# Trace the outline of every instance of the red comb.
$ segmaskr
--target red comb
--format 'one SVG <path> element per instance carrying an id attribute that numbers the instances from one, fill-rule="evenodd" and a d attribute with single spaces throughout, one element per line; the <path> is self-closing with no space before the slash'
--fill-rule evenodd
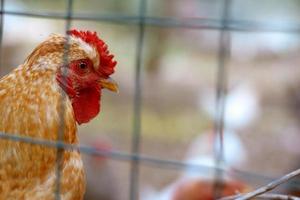
<path id="1" fill-rule="evenodd" d="M 87 43 L 94 46 L 97 50 L 100 57 L 100 63 L 98 69 L 100 74 L 107 78 L 113 73 L 114 73 L 114 67 L 116 66 L 117 62 L 113 60 L 113 55 L 109 53 L 108 48 L 108 47 L 103 40 L 102 40 L 98 37 L 96 32 L 84 31 L 79 31 L 74 29 L 72 30 L 67 31 L 67 34 L 76 37 L 80 38 Z"/>

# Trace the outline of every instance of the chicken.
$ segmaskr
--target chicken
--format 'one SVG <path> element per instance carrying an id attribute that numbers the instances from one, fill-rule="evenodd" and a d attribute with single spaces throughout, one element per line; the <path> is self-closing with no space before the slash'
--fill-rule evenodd
<path id="1" fill-rule="evenodd" d="M 0 131 L 5 133 L 53 141 L 58 141 L 59 130 L 63 130 L 63 141 L 68 144 L 78 144 L 77 129 L 77 124 L 87 123 L 99 113 L 100 105 L 101 89 L 106 88 L 112 91 L 117 91 L 117 85 L 109 76 L 114 73 L 116 62 L 107 49 L 107 45 L 93 32 L 72 30 L 67 32 L 69 38 L 56 34 L 51 35 L 47 40 L 38 45 L 23 63 L 13 71 L 0 80 Z M 51 200 L 55 198 L 57 149 L 44 146 L 1 139 L 0 144 L 0 199 L 38 200 L 36 199 Z M 80 153 L 76 150 L 62 150 L 60 189 L 60 196 L 62 200 L 83 200 L 85 189 L 85 176 Z M 67 41 L 68 43 L 68 55 L 64 54 Z M 65 59 L 68 64 L 63 64 Z"/>
<path id="2" fill-rule="evenodd" d="M 228 176 L 228 174 L 223 174 L 223 178 L 215 182 L 215 169 L 209 169 L 209 166 L 199 165 L 203 167 L 203 169 L 196 170 L 194 169 L 194 175 L 189 174 L 183 174 L 166 187 L 159 191 L 149 187 L 140 194 L 140 199 L 147 200 L 203 200 L 213 200 L 215 194 L 219 194 L 219 197 L 224 197 L 246 192 L 250 190 L 250 186 L 241 180 L 236 179 L 232 177 Z M 217 191 L 215 186 L 219 186 Z M 203 160 L 204 163 L 208 161 Z M 215 193 L 216 191 L 219 193 Z"/>

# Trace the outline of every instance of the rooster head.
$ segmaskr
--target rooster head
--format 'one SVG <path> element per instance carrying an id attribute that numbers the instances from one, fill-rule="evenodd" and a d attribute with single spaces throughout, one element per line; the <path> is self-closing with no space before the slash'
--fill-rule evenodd
<path id="1" fill-rule="evenodd" d="M 114 72 L 116 63 L 113 59 L 114 56 L 109 53 L 108 48 L 104 41 L 99 38 L 95 32 L 85 31 L 71 30 L 67 32 L 67 36 L 53 34 L 45 41 L 38 46 L 26 60 L 28 66 L 29 66 L 33 69 L 41 70 L 42 69 L 55 69 L 57 83 L 65 92 L 71 101 L 76 121 L 80 124 L 88 122 L 98 114 L 100 110 L 100 106 L 101 90 L 104 88 L 115 92 L 118 91 L 118 86 L 110 77 Z"/>
<path id="2" fill-rule="evenodd" d="M 71 30 L 66 33 L 69 35 L 70 44 L 71 58 L 67 67 L 67 70 L 64 77 L 61 69 L 59 72 L 57 78 L 59 83 L 71 99 L 76 120 L 79 124 L 88 122 L 99 113 L 100 107 L 101 89 L 105 88 L 115 92 L 118 90 L 117 84 L 109 76 L 113 74 L 116 63 L 113 59 L 114 56 L 109 53 L 107 45 L 97 36 L 96 32 Z M 75 54 L 74 59 L 72 58 L 72 54 Z M 74 43 L 75 48 L 71 48 Z"/>

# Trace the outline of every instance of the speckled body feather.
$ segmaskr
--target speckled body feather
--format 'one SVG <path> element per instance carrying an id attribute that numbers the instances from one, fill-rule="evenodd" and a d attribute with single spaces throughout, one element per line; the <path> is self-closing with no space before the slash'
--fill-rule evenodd
<path id="1" fill-rule="evenodd" d="M 59 85 L 56 79 L 56 75 L 59 69 L 63 64 L 64 44 L 66 41 L 65 37 L 58 35 L 52 35 L 49 39 L 39 45 L 31 54 L 24 63 L 0 80 L 0 131 L 9 134 L 16 134 L 36 138 L 40 138 L 55 141 L 57 140 L 60 123 L 60 118 L 61 98 L 64 103 L 64 142 L 71 144 L 78 144 L 76 122 L 70 98 L 66 95 L 62 98 L 63 90 Z M 55 195 L 56 173 L 55 169 L 56 153 L 56 149 L 38 145 L 6 140 L 0 140 L 0 199 L 11 200 L 15 199 L 34 200 L 40 199 L 47 200 L 53 200 Z M 61 187 L 61 196 L 62 200 L 79 200 L 83 199 L 85 188 L 85 178 L 82 161 L 78 151 L 71 151 L 64 150 L 63 157 Z M 84 44 L 78 38 L 70 37 L 69 61 L 88 57 L 95 65 L 99 65 L 99 60 L 97 51 L 93 48 Z"/>

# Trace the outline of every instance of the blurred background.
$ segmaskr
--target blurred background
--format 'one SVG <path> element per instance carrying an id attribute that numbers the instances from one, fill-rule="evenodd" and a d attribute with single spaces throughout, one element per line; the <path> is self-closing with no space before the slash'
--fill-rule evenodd
<path id="1" fill-rule="evenodd" d="M 131 153 L 134 128 L 134 95 L 138 45 L 142 45 L 141 68 L 141 82 L 142 92 L 140 154 L 150 157 L 205 166 L 207 170 L 173 167 L 169 168 L 156 165 L 140 164 L 139 169 L 137 197 L 141 200 L 184 200 L 174 196 L 181 184 L 187 183 L 191 180 L 213 180 L 215 163 L 216 113 L 216 88 L 218 81 L 218 69 L 221 65 L 220 48 L 225 48 L 226 52 L 224 82 L 225 101 L 224 124 L 224 143 L 222 167 L 226 168 L 224 176 L 226 180 L 237 180 L 251 188 L 255 188 L 300 166 L 300 35 L 300 0 L 242 0 L 223 1 L 219 0 L 148 0 L 145 13 L 144 40 L 139 44 L 140 27 L 138 23 L 140 0 L 74 0 L 72 28 L 94 30 L 107 42 L 118 63 L 116 72 L 113 78 L 119 83 L 120 91 L 117 95 L 106 91 L 102 100 L 102 112 L 95 120 L 78 128 L 82 144 L 92 146 L 101 150 L 110 150 Z M 2 51 L 2 65 L 0 71 L 2 76 L 18 66 L 35 47 L 52 33 L 65 34 L 65 16 L 67 8 L 67 1 L 59 0 L 6 0 L 4 4 Z M 86 199 L 93 200 L 125 200 L 130 198 L 130 182 L 131 165 L 130 161 L 121 161 L 108 158 L 84 155 L 88 184 Z M 221 31 L 224 9 L 224 3 L 228 3 L 228 17 L 226 21 L 231 30 Z M 279 193 L 297 192 L 297 182 L 279 188 Z M 47 18 L 36 15 L 24 16 L 24 13 L 59 16 L 55 18 Z M 220 46 L 220 37 L 226 35 L 227 46 Z"/>

